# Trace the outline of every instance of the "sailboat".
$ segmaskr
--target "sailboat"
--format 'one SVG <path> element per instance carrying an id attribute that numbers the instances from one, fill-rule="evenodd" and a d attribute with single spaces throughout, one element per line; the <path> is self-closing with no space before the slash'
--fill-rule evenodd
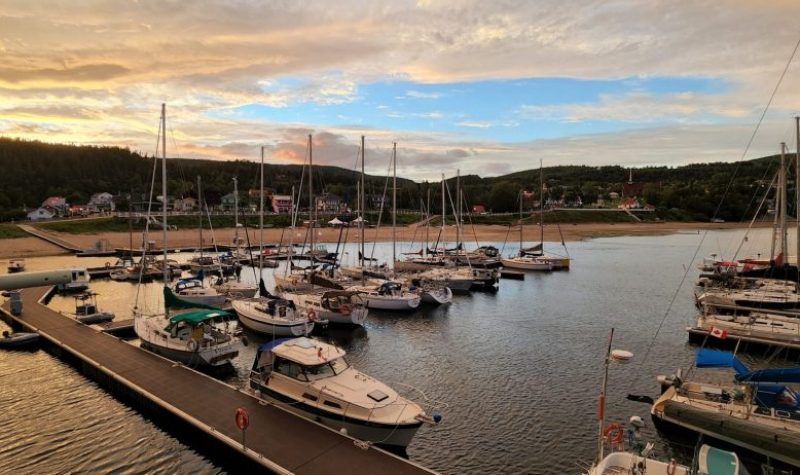
<path id="1" fill-rule="evenodd" d="M 305 274 L 297 274 L 281 277 L 275 276 L 278 291 L 281 297 L 291 302 L 312 319 L 326 320 L 333 324 L 362 325 L 368 314 L 366 302 L 358 291 L 343 290 L 315 287 L 314 283 L 317 272 L 314 266 L 314 259 L 312 258 L 311 265 Z M 309 133 L 308 139 L 309 161 L 309 207 L 310 217 L 309 221 L 310 243 L 312 250 L 314 245 L 314 239 L 315 225 L 313 217 L 313 164 L 312 137 Z M 288 267 L 292 266 L 291 255 Z"/>
<path id="2" fill-rule="evenodd" d="M 237 334 L 239 330 L 238 325 L 227 320 L 230 314 L 213 306 L 191 302 L 178 298 L 168 286 L 168 268 L 163 268 L 165 284 L 163 290 L 164 312 L 149 313 L 137 305 L 134 309 L 134 329 L 141 342 L 142 347 L 153 352 L 188 365 L 197 366 L 221 366 L 227 364 L 237 356 L 242 345 L 242 340 Z M 162 196 L 167 197 L 166 180 L 166 108 L 162 103 L 161 123 L 162 153 Z M 168 230 L 166 204 L 166 199 L 162 206 L 163 218 L 163 253 L 166 261 Z"/>
<path id="3" fill-rule="evenodd" d="M 249 329 L 264 334 L 275 336 L 302 336 L 310 334 L 314 327 L 315 318 L 311 320 L 312 312 L 299 312 L 293 302 L 274 296 L 267 291 L 263 278 L 263 224 L 264 202 L 263 190 L 264 180 L 264 150 L 262 146 L 261 153 L 261 184 L 259 220 L 260 235 L 259 254 L 259 296 L 255 298 L 246 298 L 234 299 L 231 303 L 242 324 Z"/>
<path id="4" fill-rule="evenodd" d="M 521 250 L 526 256 L 537 257 L 547 262 L 552 266 L 552 270 L 569 270 L 571 261 L 570 255 L 564 256 L 549 254 L 544 252 L 544 196 L 543 167 L 540 160 L 540 218 L 539 222 L 540 228 L 540 244 L 527 249 Z M 562 245 L 566 248 L 562 237 Z"/>
<path id="5" fill-rule="evenodd" d="M 250 298 L 254 297 L 259 288 L 254 285 L 240 280 L 241 272 L 234 272 L 235 276 L 227 279 L 221 274 L 212 287 L 219 293 L 229 297 L 242 298 Z M 242 248 L 243 243 L 238 234 L 239 229 L 238 214 L 238 186 L 237 178 L 233 177 L 234 187 L 234 247 L 228 254 L 228 259 L 222 258 L 220 260 L 230 260 L 236 268 L 241 269 L 241 258 L 246 255 Z"/>
<path id="6" fill-rule="evenodd" d="M 523 191 L 521 190 L 519 196 L 520 209 L 519 210 L 519 241 L 520 247 L 518 255 L 502 258 L 501 260 L 503 267 L 523 270 L 544 271 L 549 271 L 553 270 L 553 266 L 550 260 L 537 256 L 532 256 L 527 254 L 523 246 L 523 226 L 522 222 L 523 216 Z"/>

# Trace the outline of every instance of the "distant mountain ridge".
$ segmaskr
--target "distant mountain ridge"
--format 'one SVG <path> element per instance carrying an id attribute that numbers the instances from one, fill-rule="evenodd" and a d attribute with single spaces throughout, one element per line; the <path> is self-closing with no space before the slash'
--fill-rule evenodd
<path id="1" fill-rule="evenodd" d="M 55 144 L 0 137 L 0 219 L 19 218 L 24 208 L 35 208 L 48 196 L 65 196 L 70 203 L 85 203 L 93 193 L 105 191 L 115 194 L 148 192 L 153 165 L 152 157 L 144 157 L 125 148 L 115 147 Z M 643 200 L 684 219 L 706 219 L 713 216 L 726 188 L 728 192 L 717 216 L 726 219 L 742 219 L 751 205 L 755 189 L 770 181 L 778 162 L 776 155 L 735 163 L 717 163 L 695 164 L 677 167 L 646 167 L 633 169 L 633 181 L 642 184 Z M 204 194 L 210 205 L 219 203 L 221 196 L 232 191 L 232 178 L 237 176 L 241 196 L 258 186 L 258 162 L 245 160 L 227 161 L 182 158 L 169 160 L 169 194 L 175 196 L 193 196 L 197 175 L 202 177 Z M 630 170 L 619 166 L 570 165 L 543 168 L 548 200 L 559 203 L 574 204 L 579 196 L 584 206 L 623 192 L 623 184 L 630 179 Z M 538 195 L 540 170 L 536 168 L 496 177 L 462 176 L 461 182 L 466 205 L 482 204 L 495 211 L 515 211 L 518 207 L 519 190 L 524 188 Z M 332 193 L 349 202 L 355 202 L 357 172 L 334 166 L 315 166 L 315 191 Z M 439 182 L 416 182 L 398 177 L 398 200 L 401 208 L 420 210 L 429 190 L 433 209 L 440 209 Z M 302 165 L 269 165 L 265 166 L 265 185 L 280 194 L 287 194 L 302 181 Z M 367 176 L 367 193 L 382 194 L 386 182 L 386 176 Z M 455 200 L 455 177 L 446 180 Z"/>

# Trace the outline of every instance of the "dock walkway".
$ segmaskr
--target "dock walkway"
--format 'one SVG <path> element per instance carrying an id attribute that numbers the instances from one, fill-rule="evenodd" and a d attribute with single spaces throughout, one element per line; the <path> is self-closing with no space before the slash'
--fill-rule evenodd
<path id="1" fill-rule="evenodd" d="M 137 397 L 143 398 L 172 414 L 227 449 L 241 455 L 275 473 L 312 474 L 338 473 L 423 474 L 432 472 L 419 465 L 374 447 L 362 448 L 355 444 L 355 440 L 307 419 L 297 416 L 275 405 L 266 403 L 243 391 L 210 377 L 150 353 L 114 337 L 78 323 L 55 312 L 42 303 L 51 288 L 41 287 L 22 290 L 23 312 L 20 316 L 10 315 L 8 302 L 1 308 L 3 316 L 39 333 L 43 338 L 82 361 L 84 366 L 89 365 Z M 241 433 L 235 424 L 235 412 L 240 406 L 249 412 L 250 426 L 246 435 L 247 448 L 242 450 Z"/>
<path id="2" fill-rule="evenodd" d="M 30 225 L 18 224 L 17 227 L 21 230 L 33 236 L 48 242 L 68 251 L 75 252 L 82 252 L 81 248 L 49 233 Z"/>

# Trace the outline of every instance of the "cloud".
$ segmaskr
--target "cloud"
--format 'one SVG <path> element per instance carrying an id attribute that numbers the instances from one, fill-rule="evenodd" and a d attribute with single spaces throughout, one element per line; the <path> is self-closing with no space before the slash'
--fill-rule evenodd
<path id="1" fill-rule="evenodd" d="M 0 82 L 16 83 L 30 81 L 87 82 L 104 81 L 120 77 L 129 72 L 129 69 L 118 64 L 89 64 L 70 68 L 57 69 L 53 68 L 29 69 L 0 68 Z"/>
<path id="2" fill-rule="evenodd" d="M 405 95 L 408 97 L 419 99 L 437 99 L 443 96 L 441 93 L 425 92 L 415 91 L 407 91 Z"/>

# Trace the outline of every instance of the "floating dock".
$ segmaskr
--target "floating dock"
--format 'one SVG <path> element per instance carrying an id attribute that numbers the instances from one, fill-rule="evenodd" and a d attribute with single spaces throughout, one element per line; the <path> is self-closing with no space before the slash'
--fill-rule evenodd
<path id="1" fill-rule="evenodd" d="M 18 224 L 17 227 L 21 230 L 33 236 L 38 238 L 71 252 L 77 253 L 84 251 L 81 248 L 60 238 L 33 226 L 22 224 Z"/>
<path id="2" fill-rule="evenodd" d="M 18 316 L 11 315 L 8 302 L 0 308 L 0 314 L 4 319 L 36 332 L 56 348 L 56 352 L 79 362 L 79 369 L 102 386 L 135 402 L 137 407 L 152 408 L 182 423 L 191 430 L 191 438 L 202 438 L 202 445 L 214 455 L 223 452 L 250 465 L 276 473 L 306 475 L 337 473 L 423 474 L 434 473 L 420 465 L 375 447 L 367 445 L 315 422 L 298 416 L 274 404 L 264 402 L 246 392 L 201 373 L 143 350 L 113 336 L 79 323 L 52 310 L 43 304 L 53 288 L 40 287 L 22 290 L 23 312 Z M 242 443 L 242 432 L 236 427 L 235 414 L 240 407 L 249 412 L 250 425 L 246 432 L 246 449 Z"/>
<path id="3" fill-rule="evenodd" d="M 520 280 L 524 280 L 526 275 L 522 272 L 510 270 L 501 270 L 500 274 L 501 278 L 505 279 Z"/>

